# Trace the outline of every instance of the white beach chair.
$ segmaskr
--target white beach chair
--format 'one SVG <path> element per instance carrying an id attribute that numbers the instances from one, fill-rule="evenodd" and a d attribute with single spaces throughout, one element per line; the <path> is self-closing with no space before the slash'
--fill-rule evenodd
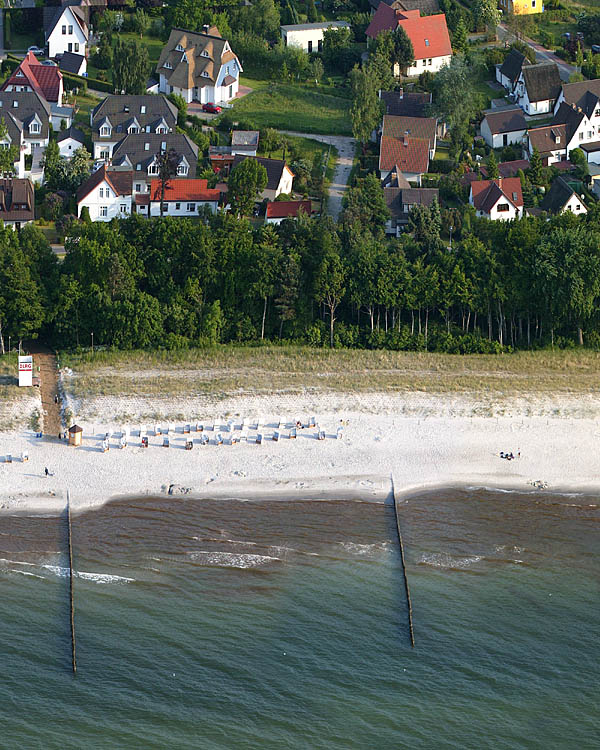
<path id="1" fill-rule="evenodd" d="M 155 425 L 154 428 L 154 435 L 157 436 L 161 434 L 161 428 L 159 425 Z"/>
<path id="2" fill-rule="evenodd" d="M 263 436 L 261 432 L 257 433 L 255 442 L 259 445 L 262 445 L 263 440 Z"/>
<path id="3" fill-rule="evenodd" d="M 296 427 L 290 428 L 289 439 L 296 439 L 297 435 L 297 431 Z"/>
<path id="4" fill-rule="evenodd" d="M 203 433 L 200 439 L 200 445 L 208 445 L 209 443 L 209 439 L 208 435 L 204 434 Z"/>
<path id="5" fill-rule="evenodd" d="M 230 445 L 234 445 L 238 443 L 239 443 L 239 438 L 236 433 L 232 433 L 230 440 Z"/>
<path id="6" fill-rule="evenodd" d="M 223 443 L 223 437 L 221 433 L 217 433 L 216 438 L 216 445 L 222 445 Z"/>
<path id="7" fill-rule="evenodd" d="M 215 432 L 219 431 L 221 426 L 220 421 L 221 420 L 215 420 L 213 423 L 213 431 Z"/>
<path id="8" fill-rule="evenodd" d="M 264 417 L 259 417 L 258 416 L 256 429 L 259 431 L 263 428 L 264 424 Z"/>
<path id="9" fill-rule="evenodd" d="M 28 452 L 24 451 L 21 454 L 21 462 L 23 463 L 28 462 L 29 459 Z"/>
<path id="10" fill-rule="evenodd" d="M 320 440 L 324 440 L 326 439 L 326 435 L 325 430 L 324 430 L 319 427 L 317 427 L 317 439 Z"/>
<path id="11" fill-rule="evenodd" d="M 170 423 L 169 427 L 169 431 L 173 433 L 174 435 L 176 432 L 176 426 L 174 423 Z"/>
<path id="12" fill-rule="evenodd" d="M 103 453 L 108 452 L 110 446 L 109 441 L 106 437 L 102 442 L 101 445 L 101 449 Z"/>
<path id="13" fill-rule="evenodd" d="M 163 439 L 163 441 L 162 446 L 168 448 L 170 447 L 170 438 L 167 436 L 166 435 Z"/>
<path id="14" fill-rule="evenodd" d="M 190 424 L 185 424 L 183 430 L 184 434 L 189 434 L 190 432 Z"/>
<path id="15" fill-rule="evenodd" d="M 195 429 L 196 432 L 203 432 L 203 424 L 199 422 L 196 422 Z"/>
<path id="16" fill-rule="evenodd" d="M 275 430 L 272 438 L 275 442 L 279 441 L 280 434 L 278 430 Z"/>
<path id="17" fill-rule="evenodd" d="M 229 420 L 227 423 L 227 431 L 231 433 L 232 432 L 234 431 L 235 427 L 235 423 L 233 420 Z"/>
<path id="18" fill-rule="evenodd" d="M 246 429 L 246 431 L 249 427 L 249 419 L 246 417 L 244 417 L 242 421 L 242 425 L 241 426 L 242 430 Z"/>
<path id="19" fill-rule="evenodd" d="M 125 448 L 127 445 L 127 440 L 124 434 L 120 438 L 119 444 L 121 449 Z"/>
<path id="20" fill-rule="evenodd" d="M 248 442 L 248 429 L 246 426 L 242 426 L 242 429 L 240 435 L 240 442 L 243 441 Z"/>
<path id="21" fill-rule="evenodd" d="M 282 418 L 280 416 L 277 421 L 277 426 L 278 430 L 281 430 L 285 428 L 285 424 Z"/>
<path id="22" fill-rule="evenodd" d="M 316 418 L 313 416 L 309 418 L 309 420 L 308 424 L 309 428 L 314 428 L 316 425 Z"/>

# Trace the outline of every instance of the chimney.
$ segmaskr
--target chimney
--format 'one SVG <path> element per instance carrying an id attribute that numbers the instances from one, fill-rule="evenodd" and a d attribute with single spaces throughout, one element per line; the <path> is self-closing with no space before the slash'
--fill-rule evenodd
<path id="1" fill-rule="evenodd" d="M 408 140 L 409 132 L 408 130 L 404 132 L 403 143 L 406 148 L 409 145 Z"/>
<path id="2" fill-rule="evenodd" d="M 501 175 L 498 179 L 498 186 L 501 190 L 502 188 L 502 180 L 503 182 Z"/>
<path id="3" fill-rule="evenodd" d="M 207 36 L 209 32 L 209 28 L 210 28 L 208 24 L 206 24 L 202 27 L 204 35 L 205 33 Z"/>

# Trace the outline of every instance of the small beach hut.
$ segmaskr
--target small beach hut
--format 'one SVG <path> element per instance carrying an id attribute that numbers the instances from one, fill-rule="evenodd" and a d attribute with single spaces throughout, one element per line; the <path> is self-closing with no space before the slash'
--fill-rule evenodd
<path id="1" fill-rule="evenodd" d="M 68 430 L 69 436 L 68 440 L 70 445 L 76 447 L 81 445 L 82 441 L 83 429 L 79 426 L 75 424 L 71 426 Z"/>

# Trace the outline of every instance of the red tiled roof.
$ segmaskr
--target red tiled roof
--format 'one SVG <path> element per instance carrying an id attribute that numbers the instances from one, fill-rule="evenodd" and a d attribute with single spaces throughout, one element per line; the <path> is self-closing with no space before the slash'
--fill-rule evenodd
<path id="1" fill-rule="evenodd" d="M 218 201 L 220 196 L 220 191 L 216 189 L 208 189 L 208 184 L 206 179 L 173 179 L 167 186 L 165 190 L 164 201 Z M 161 201 L 161 182 L 157 179 L 153 179 L 151 183 L 150 194 L 153 201 Z"/>
<path id="2" fill-rule="evenodd" d="M 392 9 L 384 3 L 380 3 L 374 16 L 366 31 L 367 35 L 374 38 L 383 30 L 395 30 L 399 25 L 405 30 L 413 45 L 415 60 L 451 55 L 452 49 L 447 27 L 445 13 L 421 17 L 418 10 L 410 11 L 401 11 Z"/>
<path id="3" fill-rule="evenodd" d="M 2 86 L 2 90 L 6 90 L 7 86 L 12 85 L 23 85 L 23 76 L 34 91 L 45 99 L 50 102 L 58 102 L 60 83 L 63 76 L 57 66 L 43 66 L 32 53 L 28 52 L 22 63 L 18 67 Z M 22 77 L 17 75 L 20 70 L 23 74 Z"/>
<path id="4" fill-rule="evenodd" d="M 143 193 L 145 194 L 136 194 L 135 197 L 135 204 L 138 205 L 145 205 L 145 206 L 149 205 L 150 201 L 150 197 L 148 193 Z"/>
<path id="5" fill-rule="evenodd" d="M 512 178 L 502 178 L 495 180 L 484 180 L 471 183 L 471 191 L 473 199 L 473 204 L 476 209 L 489 213 L 498 200 L 504 196 L 506 199 L 516 207 L 523 207 L 523 199 L 520 178 L 514 177 Z"/>
<path id="6" fill-rule="evenodd" d="M 105 181 L 111 186 L 116 195 L 121 196 L 132 195 L 133 172 L 129 170 L 125 171 L 117 170 L 108 170 L 104 164 L 100 169 L 96 170 L 79 188 L 76 195 L 78 204 L 84 198 L 96 187 Z"/>
<path id="7" fill-rule="evenodd" d="M 399 139 L 404 137 L 405 134 L 413 138 L 428 140 L 431 149 L 433 148 L 436 140 L 437 119 L 433 118 L 402 116 L 384 115 L 382 133 L 387 136 Z"/>
<path id="8" fill-rule="evenodd" d="M 276 201 L 268 203 L 266 209 L 266 218 L 278 218 L 297 217 L 299 212 L 302 209 L 310 217 L 312 209 L 312 204 L 310 200 L 304 201 Z"/>
<path id="9" fill-rule="evenodd" d="M 427 171 L 429 164 L 429 141 L 416 138 L 397 139 L 392 137 L 382 136 L 380 146 L 379 170 L 388 171 L 398 166 L 403 173 L 423 174 Z"/>

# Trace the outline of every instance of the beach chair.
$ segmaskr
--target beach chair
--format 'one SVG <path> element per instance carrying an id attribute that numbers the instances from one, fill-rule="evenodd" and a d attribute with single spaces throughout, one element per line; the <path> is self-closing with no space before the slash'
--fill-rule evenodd
<path id="1" fill-rule="evenodd" d="M 325 430 L 318 428 L 317 433 L 317 439 L 320 440 L 325 440 L 326 436 Z"/>
<path id="2" fill-rule="evenodd" d="M 216 445 L 222 445 L 223 443 L 223 437 L 221 433 L 217 433 L 215 441 Z"/>
<path id="3" fill-rule="evenodd" d="M 40 431 L 41 432 L 37 432 L 35 436 L 37 438 L 41 438 L 43 437 L 43 433 Z"/>
<path id="4" fill-rule="evenodd" d="M 183 430 L 184 434 L 189 434 L 190 432 L 190 424 L 185 424 Z"/>
<path id="5" fill-rule="evenodd" d="M 263 440 L 263 436 L 262 433 L 257 433 L 255 442 L 259 445 L 262 445 Z"/>
<path id="6" fill-rule="evenodd" d="M 220 430 L 220 421 L 215 420 L 213 423 L 213 431 L 216 432 Z"/>
<path id="7" fill-rule="evenodd" d="M 340 424 L 340 426 L 338 426 L 336 433 L 336 438 L 339 440 L 343 438 L 343 428 Z"/>
<path id="8" fill-rule="evenodd" d="M 163 439 L 162 447 L 170 448 L 170 440 L 168 436 L 165 436 Z"/>
<path id="9" fill-rule="evenodd" d="M 191 440 L 187 440 L 185 446 L 185 450 L 189 450 L 188 451 L 192 450 L 193 446 L 193 441 Z"/>
<path id="10" fill-rule="evenodd" d="M 144 448 L 148 448 L 148 437 L 142 437 L 141 442 L 141 447 Z"/>
<path id="11" fill-rule="evenodd" d="M 247 430 L 249 427 L 249 419 L 246 417 L 244 417 L 242 421 L 241 427 L 242 431 L 245 430 Z"/>
<path id="12" fill-rule="evenodd" d="M 243 425 L 240 435 L 240 442 L 244 441 L 248 442 L 248 428 L 244 426 Z"/>
<path id="13" fill-rule="evenodd" d="M 239 437 L 234 433 L 233 433 L 230 440 L 230 444 L 233 445 L 239 443 Z"/>
<path id="14" fill-rule="evenodd" d="M 28 462 L 29 459 L 28 452 L 25 451 L 21 453 L 21 462 L 23 463 Z"/>
<path id="15" fill-rule="evenodd" d="M 259 417 L 257 421 L 257 424 L 256 429 L 260 431 L 263 428 L 264 424 L 264 419 L 263 417 Z"/>
<path id="16" fill-rule="evenodd" d="M 280 416 L 277 421 L 277 426 L 278 430 L 282 430 L 285 426 L 285 424 L 282 418 Z"/>
<path id="17" fill-rule="evenodd" d="M 106 453 L 109 449 L 109 441 L 106 437 L 102 442 L 101 445 L 101 449 L 103 453 Z"/>
<path id="18" fill-rule="evenodd" d="M 280 434 L 278 430 L 277 430 L 275 431 L 274 431 L 272 439 L 276 442 L 279 441 Z"/>
<path id="19" fill-rule="evenodd" d="M 6 454 L 5 458 L 5 462 L 8 463 L 12 463 L 12 455 L 10 454 Z"/>
<path id="20" fill-rule="evenodd" d="M 229 420 L 227 423 L 226 428 L 228 432 L 233 432 L 235 428 L 235 424 L 233 420 Z"/>
<path id="21" fill-rule="evenodd" d="M 308 425 L 309 428 L 314 428 L 316 425 L 316 418 L 313 416 L 309 418 Z"/>
<path id="22" fill-rule="evenodd" d="M 155 425 L 154 428 L 154 434 L 155 436 L 159 436 L 161 433 L 161 428 L 159 425 Z"/>
<path id="23" fill-rule="evenodd" d="M 296 439 L 297 435 L 297 431 L 296 427 L 293 427 L 290 431 L 289 435 L 289 439 Z"/>
<path id="24" fill-rule="evenodd" d="M 120 442 L 119 442 L 121 450 L 127 446 L 127 441 L 125 436 L 123 434 L 120 438 Z"/>
<path id="25" fill-rule="evenodd" d="M 205 434 L 204 433 L 201 437 L 200 442 L 201 445 L 208 445 L 209 443 L 209 436 Z"/>

